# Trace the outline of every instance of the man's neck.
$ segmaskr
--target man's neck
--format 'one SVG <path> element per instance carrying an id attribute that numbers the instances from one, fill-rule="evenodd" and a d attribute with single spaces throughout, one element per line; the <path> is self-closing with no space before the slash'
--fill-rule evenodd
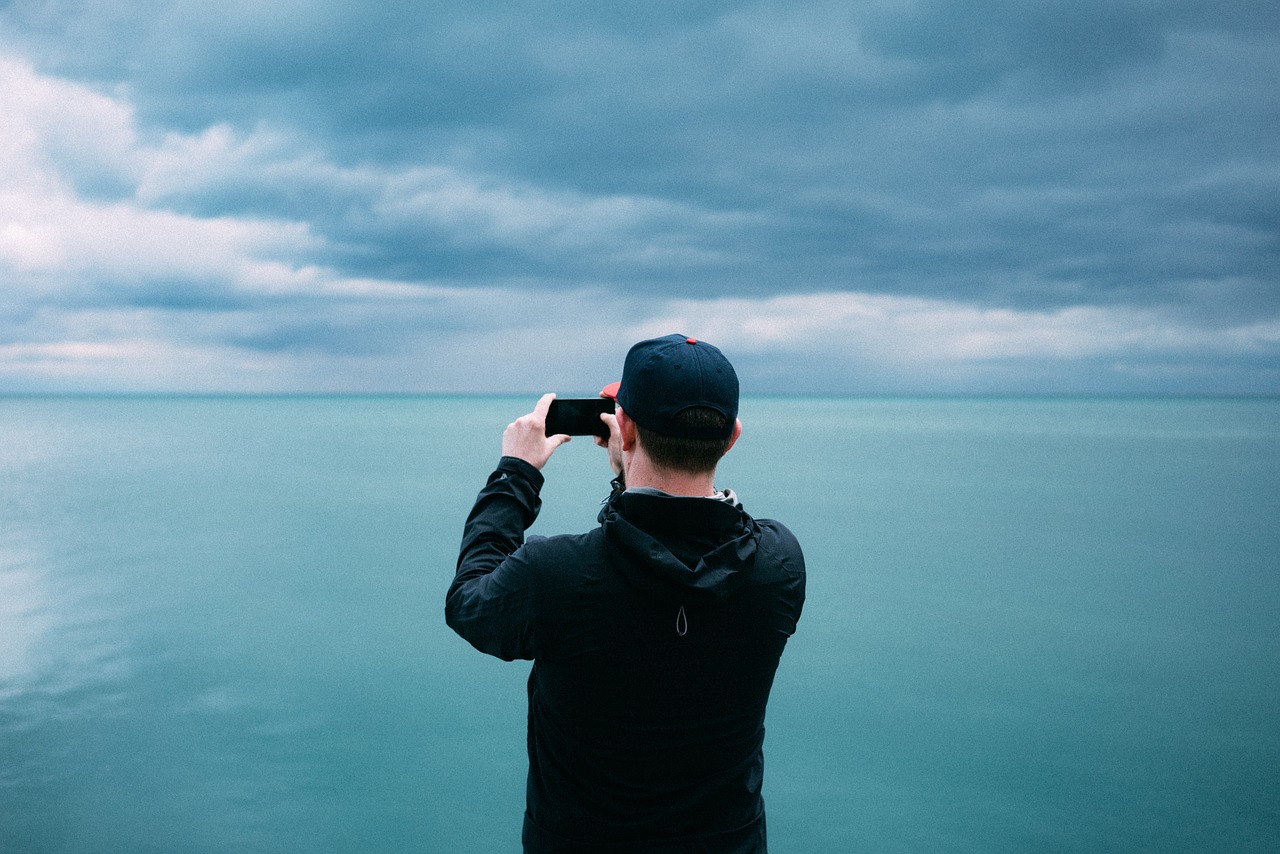
<path id="1" fill-rule="evenodd" d="M 635 454 L 626 461 L 625 472 L 625 481 L 627 488 L 653 488 L 672 495 L 694 497 L 709 497 L 715 493 L 715 472 L 693 473 L 674 471 L 654 466 L 644 454 Z"/>

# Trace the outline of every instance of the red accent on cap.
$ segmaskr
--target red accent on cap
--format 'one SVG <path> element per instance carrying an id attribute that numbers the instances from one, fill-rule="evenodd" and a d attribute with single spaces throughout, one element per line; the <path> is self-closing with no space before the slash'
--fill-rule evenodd
<path id="1" fill-rule="evenodd" d="M 600 392 L 600 396 L 603 397 L 616 400 L 620 387 L 620 381 L 607 384 Z"/>
<path id="2" fill-rule="evenodd" d="M 686 338 L 686 343 L 693 345 L 697 344 L 698 342 L 696 338 L 688 337 L 690 338 Z"/>

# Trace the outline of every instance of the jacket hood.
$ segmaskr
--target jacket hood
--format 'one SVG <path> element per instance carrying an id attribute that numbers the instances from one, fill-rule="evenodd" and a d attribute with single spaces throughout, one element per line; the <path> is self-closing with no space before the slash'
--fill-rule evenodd
<path id="1" fill-rule="evenodd" d="M 740 506 L 719 500 L 628 492 L 619 493 L 609 498 L 599 516 L 608 549 L 620 559 L 613 561 L 630 584 L 653 597 L 718 601 L 728 596 L 743 580 L 752 567 L 759 543 L 759 527 Z"/>

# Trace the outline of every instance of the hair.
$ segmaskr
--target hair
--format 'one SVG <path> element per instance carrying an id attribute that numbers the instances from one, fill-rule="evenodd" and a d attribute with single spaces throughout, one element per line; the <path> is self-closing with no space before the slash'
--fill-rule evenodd
<path id="1" fill-rule="evenodd" d="M 714 471 L 719 461 L 728 451 L 732 443 L 732 438 L 697 439 L 674 437 L 655 432 L 636 424 L 640 442 L 652 462 L 660 468 L 701 474 Z M 707 407 L 690 407 L 677 414 L 674 421 L 682 427 L 728 432 L 728 419 L 722 413 Z"/>

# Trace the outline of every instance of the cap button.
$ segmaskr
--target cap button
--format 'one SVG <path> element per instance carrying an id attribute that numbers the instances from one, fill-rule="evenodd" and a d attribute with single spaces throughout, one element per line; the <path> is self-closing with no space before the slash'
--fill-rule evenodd
<path id="1" fill-rule="evenodd" d="M 686 338 L 686 343 L 693 345 L 697 344 L 698 342 L 696 338 L 688 337 L 690 338 Z"/>

